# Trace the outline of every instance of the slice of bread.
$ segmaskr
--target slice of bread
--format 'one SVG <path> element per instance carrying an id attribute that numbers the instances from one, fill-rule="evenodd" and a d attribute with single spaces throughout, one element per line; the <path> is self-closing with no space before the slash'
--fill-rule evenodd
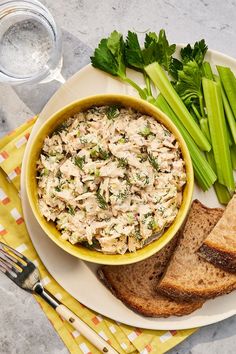
<path id="1" fill-rule="evenodd" d="M 222 217 L 208 236 L 204 241 L 202 245 L 199 250 L 199 254 L 208 261 L 219 267 L 223 269 L 231 272 L 236 273 L 236 195 L 234 195 L 226 208 Z"/>
<path id="2" fill-rule="evenodd" d="M 129 307 L 137 312 L 150 317 L 158 317 L 179 316 L 188 314 L 203 306 L 203 301 L 181 302 L 177 302 L 159 294 L 156 291 L 157 284 L 165 269 L 170 257 L 175 249 L 178 235 L 172 241 L 159 252 L 145 260 L 131 265 L 111 266 L 101 266 L 98 270 L 98 276 L 102 281 L 111 291 L 116 297 Z"/>
<path id="3" fill-rule="evenodd" d="M 180 299 L 184 300 L 201 298 L 204 299 L 212 298 L 222 294 L 229 293 L 236 288 L 236 275 L 231 274 L 216 267 L 198 255 L 198 250 L 202 243 L 222 216 L 224 210 L 218 208 L 212 209 L 208 208 L 200 203 L 199 201 L 195 200 L 192 205 L 188 218 L 184 227 L 181 232 L 179 243 L 164 276 L 158 285 L 157 290 L 175 299 Z"/>

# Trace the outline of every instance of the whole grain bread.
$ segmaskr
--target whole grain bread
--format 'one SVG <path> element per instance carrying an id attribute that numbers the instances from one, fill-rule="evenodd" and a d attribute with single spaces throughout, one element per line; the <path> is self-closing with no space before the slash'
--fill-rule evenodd
<path id="1" fill-rule="evenodd" d="M 158 285 L 157 290 L 166 295 L 174 299 L 191 300 L 200 298 L 205 299 L 212 298 L 230 292 L 236 288 L 236 275 L 224 271 L 216 267 L 198 255 L 198 249 L 219 220 L 222 216 L 224 210 L 218 208 L 212 209 L 208 208 L 200 203 L 199 201 L 195 200 L 192 205 L 187 221 L 181 232 L 179 243 L 163 277 Z"/>
<path id="2" fill-rule="evenodd" d="M 144 316 L 157 317 L 179 316 L 189 314 L 202 306 L 204 301 L 200 301 L 184 302 L 185 301 L 178 302 L 170 299 L 156 292 L 157 284 L 163 273 L 169 260 L 171 255 L 175 249 L 178 236 L 177 236 L 160 251 L 146 260 L 131 265 L 111 266 L 101 266 L 98 270 L 98 276 L 102 281 L 111 291 L 116 297 L 129 307 L 139 313 L 143 314 Z"/>
<path id="3" fill-rule="evenodd" d="M 219 267 L 223 269 L 231 272 L 236 273 L 236 196 L 235 194 L 227 206 L 222 217 L 218 222 L 211 232 L 204 241 L 199 250 L 199 254 L 208 261 Z"/>

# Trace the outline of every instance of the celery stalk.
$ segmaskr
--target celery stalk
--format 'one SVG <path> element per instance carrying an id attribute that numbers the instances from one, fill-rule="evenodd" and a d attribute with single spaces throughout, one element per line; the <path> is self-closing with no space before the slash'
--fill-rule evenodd
<path id="1" fill-rule="evenodd" d="M 231 196 L 227 188 L 227 187 L 224 186 L 217 181 L 213 184 L 218 200 L 221 204 L 227 204 L 231 198 Z M 209 131 L 208 121 L 206 118 L 202 118 L 200 122 L 200 125 L 203 132 L 205 134 L 209 141 L 211 141 L 210 130 Z M 212 151 L 206 152 L 206 158 L 209 164 L 215 173 L 216 173 L 216 165 L 213 151 L 211 150 Z"/>
<path id="2" fill-rule="evenodd" d="M 231 198 L 231 195 L 227 188 L 223 185 L 218 182 L 215 182 L 214 187 L 217 197 L 220 203 L 223 204 L 227 205 L 229 202 Z"/>
<path id="3" fill-rule="evenodd" d="M 216 166 L 216 170 L 219 183 L 224 185 L 230 189 L 228 190 L 234 190 L 235 185 L 234 182 L 232 166 L 229 147 L 227 136 L 226 124 L 224 114 L 222 98 L 221 93 L 221 89 L 220 84 L 208 79 L 204 78 L 203 77 L 202 81 L 204 96 L 208 115 L 208 119 L 211 137 L 212 145 Z"/>
<path id="4" fill-rule="evenodd" d="M 217 66 L 217 69 L 220 76 L 220 79 L 224 88 L 226 95 L 228 100 L 235 119 L 236 119 L 236 79 L 233 73 L 230 68 L 221 66 Z"/>
<path id="5" fill-rule="evenodd" d="M 202 131 L 206 137 L 207 137 L 208 141 L 211 141 L 210 133 L 208 124 L 208 120 L 206 118 L 202 118 L 200 121 L 200 126 Z"/>
<path id="6" fill-rule="evenodd" d="M 221 83 L 220 79 L 216 74 L 215 77 L 216 82 L 219 82 L 221 86 L 221 91 L 223 102 L 225 113 L 225 115 L 227 119 L 234 142 L 236 145 L 236 122 L 234 116 L 227 98 L 224 90 Z M 236 97 L 235 98 L 236 100 Z"/>
<path id="7" fill-rule="evenodd" d="M 195 177 L 200 187 L 205 191 L 209 189 L 213 184 L 216 180 L 216 176 L 214 172 L 205 158 L 203 154 L 198 147 L 184 126 L 178 118 L 165 99 L 162 95 L 159 95 L 155 103 L 154 104 L 170 118 L 182 135 L 186 143 L 189 150 L 193 165 Z"/>
<path id="8" fill-rule="evenodd" d="M 221 204 L 228 204 L 228 203 L 231 198 L 231 196 L 226 186 L 222 185 L 217 180 L 214 184 L 214 189 L 216 193 L 218 200 Z M 216 172 L 216 166 L 213 151 L 209 151 L 211 152 L 206 152 L 206 156 L 207 160 L 214 171 Z"/>
<path id="9" fill-rule="evenodd" d="M 203 61 L 202 67 L 204 76 L 208 79 L 214 80 L 214 76 L 212 71 L 211 66 L 209 62 L 205 61 L 204 63 Z"/>
<path id="10" fill-rule="evenodd" d="M 233 169 L 236 170 L 236 145 L 232 145 L 231 149 L 230 147 L 231 158 Z"/>
<path id="11" fill-rule="evenodd" d="M 167 77 L 165 73 L 159 64 L 156 62 L 145 67 L 145 70 L 155 85 L 159 90 L 184 126 L 199 147 L 200 148 L 205 151 L 210 151 L 211 146 L 207 139 L 202 132 L 200 128 L 191 115 L 173 87 Z"/>

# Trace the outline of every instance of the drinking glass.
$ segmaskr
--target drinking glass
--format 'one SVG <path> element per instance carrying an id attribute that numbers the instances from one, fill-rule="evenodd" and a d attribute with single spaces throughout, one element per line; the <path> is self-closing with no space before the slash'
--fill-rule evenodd
<path id="1" fill-rule="evenodd" d="M 15 85 L 25 83 L 30 83 L 47 82 L 55 79 L 59 81 L 64 82 L 61 72 L 62 62 L 62 51 L 61 34 L 51 14 L 46 7 L 36 0 L 23 0 L 21 1 L 11 0 L 0 2 L 0 82 Z"/>

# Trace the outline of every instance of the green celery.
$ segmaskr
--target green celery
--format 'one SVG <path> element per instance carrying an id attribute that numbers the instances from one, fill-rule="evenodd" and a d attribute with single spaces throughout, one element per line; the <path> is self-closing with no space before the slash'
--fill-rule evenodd
<path id="1" fill-rule="evenodd" d="M 224 90 L 221 83 L 219 76 L 215 75 L 214 77 L 215 77 L 216 82 L 219 82 L 221 86 L 221 91 L 223 102 L 225 113 L 228 123 L 235 145 L 236 143 L 236 124 L 233 113 L 230 106 L 229 102 L 227 98 Z"/>
<path id="2" fill-rule="evenodd" d="M 234 190 L 235 186 L 234 182 L 232 166 L 229 147 L 227 136 L 227 132 L 222 100 L 220 84 L 208 79 L 203 78 L 202 82 L 204 95 L 207 111 L 212 144 L 214 156 L 216 164 L 217 177 L 219 182 L 229 188 L 229 190 Z"/>
<path id="3" fill-rule="evenodd" d="M 202 131 L 207 138 L 209 142 L 210 141 L 211 141 L 210 133 L 209 128 L 208 122 L 207 118 L 202 118 L 200 121 L 200 126 Z"/>
<path id="4" fill-rule="evenodd" d="M 231 198 L 230 194 L 227 188 L 227 187 L 224 186 L 217 181 L 214 184 L 214 189 L 216 193 L 218 200 L 221 204 L 227 204 Z M 202 118 L 200 122 L 200 125 L 203 132 L 205 134 L 209 141 L 211 141 L 210 131 L 209 128 L 208 121 L 206 118 Z M 212 150 L 208 152 L 206 152 L 206 157 L 209 164 L 215 173 L 216 173 L 216 165 L 213 152 Z"/>
<path id="5" fill-rule="evenodd" d="M 217 66 L 217 69 L 223 86 L 228 100 L 235 119 L 236 119 L 236 79 L 233 73 L 230 68 L 221 66 Z"/>
<path id="6" fill-rule="evenodd" d="M 233 169 L 236 170 L 236 145 L 232 145 L 231 149 L 230 147 L 231 158 Z"/>
<path id="7" fill-rule="evenodd" d="M 214 189 L 216 193 L 218 200 L 221 204 L 228 204 L 231 198 L 231 196 L 226 186 L 222 185 L 217 180 L 214 184 Z M 206 156 L 207 160 L 214 171 L 216 171 L 216 166 L 213 151 L 209 151 L 211 152 L 206 152 Z"/>
<path id="8" fill-rule="evenodd" d="M 206 151 L 210 151 L 211 146 L 207 139 L 204 135 L 199 127 L 191 115 L 183 102 L 173 87 L 160 65 L 156 62 L 145 67 L 145 70 L 150 77 L 153 82 L 160 92 L 164 97 L 172 109 L 185 127 L 196 143 L 202 150 Z"/>
<path id="9" fill-rule="evenodd" d="M 211 66 L 209 62 L 205 61 L 204 63 L 203 61 L 202 68 L 204 77 L 206 77 L 208 79 L 214 80 L 214 76 L 212 71 Z"/>
<path id="10" fill-rule="evenodd" d="M 231 195 L 227 188 L 223 185 L 218 182 L 215 182 L 214 187 L 217 197 L 220 203 L 226 205 L 228 204 L 231 198 Z"/>
<path id="11" fill-rule="evenodd" d="M 157 107 L 167 115 L 175 125 L 183 137 L 186 143 L 189 150 L 193 165 L 196 180 L 201 188 L 205 191 L 209 189 L 213 184 L 216 180 L 216 176 L 214 172 L 207 161 L 202 153 L 192 138 L 184 126 L 178 118 L 167 102 L 164 97 L 160 94 L 156 100 L 155 105 Z"/>

